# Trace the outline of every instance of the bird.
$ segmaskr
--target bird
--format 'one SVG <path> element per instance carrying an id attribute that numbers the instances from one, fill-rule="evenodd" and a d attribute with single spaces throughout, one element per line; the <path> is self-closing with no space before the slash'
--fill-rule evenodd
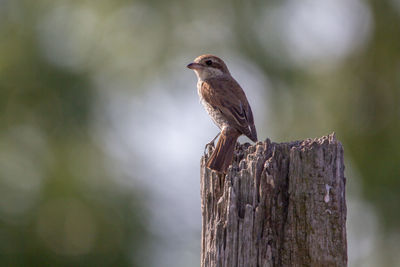
<path id="1" fill-rule="evenodd" d="M 257 142 L 257 133 L 254 122 L 253 114 L 244 91 L 235 79 L 231 75 L 226 65 L 222 59 L 209 53 L 198 57 L 191 63 L 187 65 L 187 68 L 192 69 L 195 73 L 197 77 L 197 89 L 200 101 L 211 118 L 221 131 L 209 144 L 214 144 L 215 139 L 219 136 L 217 144 L 206 164 L 207 167 L 220 173 L 226 174 L 228 167 L 231 165 L 237 140 L 239 136 L 244 135 L 254 142 Z"/>

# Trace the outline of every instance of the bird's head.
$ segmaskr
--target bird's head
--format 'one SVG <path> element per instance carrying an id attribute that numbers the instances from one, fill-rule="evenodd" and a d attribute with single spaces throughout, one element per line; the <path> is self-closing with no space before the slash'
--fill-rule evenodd
<path id="1" fill-rule="evenodd" d="M 223 60 L 217 57 L 212 55 L 207 54 L 197 57 L 194 61 L 194 62 L 187 65 L 188 68 L 194 70 L 196 74 L 200 80 L 204 80 L 224 75 L 230 75 L 230 73 L 226 65 L 223 61 Z"/>

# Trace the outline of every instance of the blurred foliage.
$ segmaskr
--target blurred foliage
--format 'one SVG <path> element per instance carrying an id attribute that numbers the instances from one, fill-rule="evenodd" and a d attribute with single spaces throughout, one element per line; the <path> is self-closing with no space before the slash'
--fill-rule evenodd
<path id="1" fill-rule="evenodd" d="M 341 111 L 338 123 L 339 128 L 343 133 L 344 142 L 363 179 L 364 191 L 367 198 L 377 205 L 381 220 L 391 229 L 400 230 L 400 213 L 393 213 L 400 202 L 400 73 L 400 19 L 399 10 L 394 9 L 391 1 L 371 1 L 371 6 L 375 23 L 373 33 L 367 47 L 357 55 L 350 58 L 338 75 L 338 81 L 345 79 L 344 87 L 339 84 L 335 88 L 342 87 L 342 91 L 347 88 L 348 92 L 337 101 L 344 100 L 346 109 Z"/>
<path id="2" fill-rule="evenodd" d="M 345 7 L 349 28 L 354 17 L 359 20 L 357 27 L 344 36 L 356 44 L 345 53 L 334 54 L 330 36 L 321 35 L 328 40 L 326 54 L 319 57 L 305 56 L 288 42 L 287 33 L 297 26 L 290 23 L 300 7 L 306 15 L 313 12 L 313 2 L 279 1 L 158 1 L 103 0 L 99 1 L 0 0 L 0 262 L 10 266 L 146 266 L 142 251 L 149 240 L 146 224 L 146 212 L 139 201 L 143 199 L 143 191 L 124 186 L 115 179 L 121 174 L 113 167 L 113 160 L 96 138 L 99 130 L 109 126 L 103 117 L 99 95 L 123 89 L 141 93 L 144 81 L 165 80 L 169 73 L 185 66 L 187 60 L 206 52 L 237 57 L 255 66 L 267 80 L 269 118 L 263 118 L 270 135 L 279 141 L 319 136 L 335 131 L 344 144 L 346 157 L 360 176 L 365 198 L 375 205 L 380 219 L 389 233 L 399 231 L 400 213 L 396 212 L 400 199 L 400 6 L 397 0 L 339 1 Z M 318 26 L 319 20 L 310 25 Z"/>
<path id="3" fill-rule="evenodd" d="M 143 196 L 139 196 L 137 191 L 122 186 L 113 179 L 115 171 L 109 167 L 112 161 L 95 141 L 91 128 L 95 98 L 95 94 L 88 72 L 78 72 L 52 64 L 43 55 L 37 34 L 37 27 L 43 13 L 43 6 L 47 1 L 19 1 L 0 1 L 0 204 L 0 261 L 2 266 L 146 266 L 139 252 L 145 246 L 148 236 L 145 224 L 146 220 L 145 213 L 139 199 L 143 200 Z"/>

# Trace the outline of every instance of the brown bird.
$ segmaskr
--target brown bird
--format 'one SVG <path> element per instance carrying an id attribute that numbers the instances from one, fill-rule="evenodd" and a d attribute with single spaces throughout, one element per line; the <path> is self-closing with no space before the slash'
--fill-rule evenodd
<path id="1" fill-rule="evenodd" d="M 231 75 L 225 63 L 220 58 L 208 54 L 197 57 L 192 64 L 191 62 L 187 67 L 195 71 L 198 78 L 197 87 L 200 99 L 204 107 L 214 122 L 221 130 L 220 137 L 214 150 L 207 163 L 207 167 L 222 173 L 225 173 L 232 161 L 234 150 L 238 137 L 243 134 L 253 141 L 257 142 L 257 135 L 253 117 L 252 111 L 245 94 L 241 87 Z M 219 136 L 217 135 L 209 144 L 213 144 L 214 140 Z"/>

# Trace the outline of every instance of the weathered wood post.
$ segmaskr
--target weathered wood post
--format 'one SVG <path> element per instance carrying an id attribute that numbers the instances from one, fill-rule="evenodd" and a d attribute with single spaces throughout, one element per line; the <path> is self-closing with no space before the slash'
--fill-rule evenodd
<path id="1" fill-rule="evenodd" d="M 252 146 L 245 144 L 237 146 L 234 161 L 225 177 L 205 167 L 206 157 L 201 160 L 201 192 L 202 226 L 201 267 L 254 267 L 277 266 L 347 266 L 345 181 L 342 144 L 336 140 L 335 135 L 331 134 L 318 139 L 299 141 L 288 143 L 271 143 L 268 139 Z"/>

